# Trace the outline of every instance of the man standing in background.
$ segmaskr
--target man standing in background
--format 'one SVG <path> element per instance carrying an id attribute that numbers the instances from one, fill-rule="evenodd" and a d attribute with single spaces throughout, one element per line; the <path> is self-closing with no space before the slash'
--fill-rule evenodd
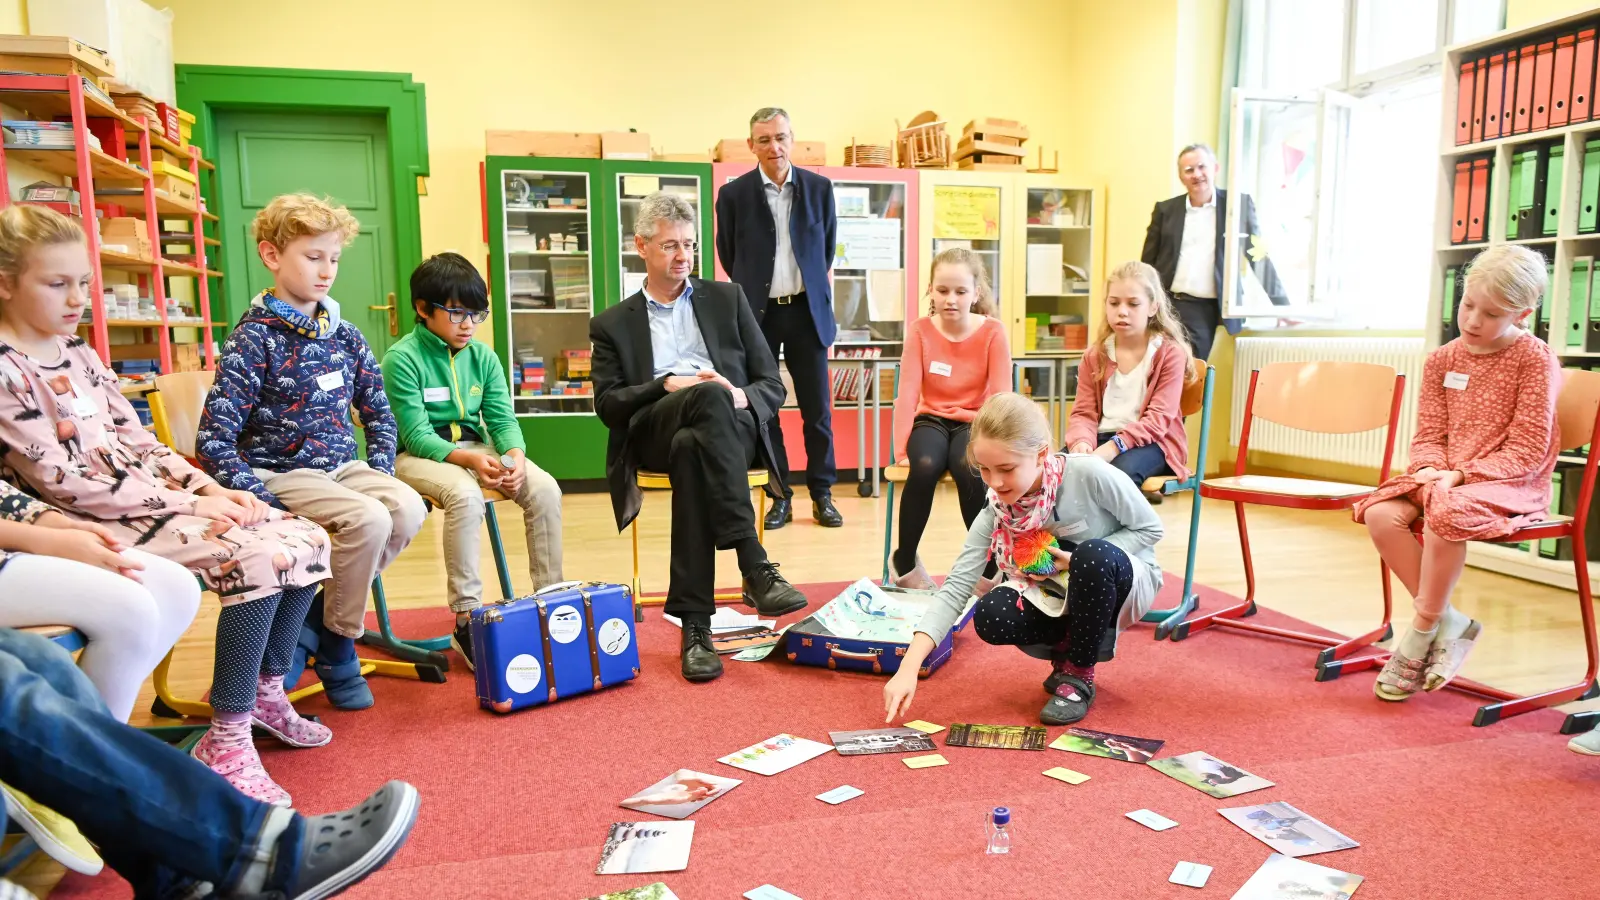
<path id="1" fill-rule="evenodd" d="M 775 358 L 781 359 L 790 373 L 803 424 L 807 481 L 815 521 L 826 527 L 840 527 L 844 520 L 832 501 L 831 490 L 836 479 L 831 422 L 831 384 L 827 354 L 836 334 L 829 275 L 834 256 L 836 230 L 834 196 L 830 179 L 792 166 L 793 135 L 786 111 L 768 106 L 751 117 L 748 145 L 759 161 L 758 167 L 723 187 L 716 202 L 716 245 L 722 267 L 743 290 Z M 773 415 L 768 426 L 778 479 L 764 527 L 775 530 L 792 520 L 792 489 L 788 484 L 789 466 L 779 416 Z"/>
<path id="2" fill-rule="evenodd" d="M 1187 193 L 1155 204 L 1140 260 L 1156 268 L 1188 335 L 1196 359 L 1208 359 L 1219 323 L 1231 334 L 1237 334 L 1244 320 L 1237 318 L 1222 318 L 1227 192 L 1214 186 L 1219 169 L 1213 152 L 1205 143 L 1186 146 L 1178 157 L 1179 176 Z M 1274 306 L 1289 304 L 1271 261 L 1264 257 L 1252 267 Z M 1241 254 L 1260 233 L 1254 203 L 1248 195 L 1241 194 L 1244 205 L 1241 211 Z"/>

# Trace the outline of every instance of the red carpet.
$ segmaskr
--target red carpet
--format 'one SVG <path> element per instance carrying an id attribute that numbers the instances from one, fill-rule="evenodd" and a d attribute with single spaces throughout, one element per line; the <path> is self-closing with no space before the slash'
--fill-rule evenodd
<path id="1" fill-rule="evenodd" d="M 1368 877 L 1357 898 L 1591 897 L 1600 761 L 1567 752 L 1554 713 L 1528 715 L 1480 730 L 1469 726 L 1474 701 L 1450 691 L 1389 705 L 1372 697 L 1372 672 L 1325 684 L 1313 682 L 1311 647 L 1221 631 L 1204 632 L 1180 644 L 1155 643 L 1147 626 L 1124 635 L 1115 661 L 1100 667 L 1101 693 L 1085 727 L 1167 740 L 1161 758 L 1201 749 L 1277 783 L 1275 788 L 1217 801 L 1147 767 L 1070 753 L 946 748 L 947 767 L 911 771 L 898 754 L 845 758 L 832 753 L 770 778 L 730 769 L 714 759 L 782 731 L 826 741 L 828 731 L 876 727 L 882 722 L 881 677 L 796 667 L 776 658 L 763 663 L 728 662 L 725 677 L 708 685 L 687 685 L 677 674 L 677 632 L 652 609 L 643 627 L 644 675 L 628 685 L 502 717 L 476 709 L 470 674 L 453 670 L 446 686 L 377 678 L 377 708 L 353 715 L 331 711 L 321 699 L 307 705 L 336 731 L 333 745 L 319 750 L 263 750 L 267 765 L 304 808 L 320 812 L 353 804 L 386 777 L 408 779 L 423 793 L 422 819 L 398 859 L 346 897 L 577 899 L 663 880 L 684 900 L 730 900 L 766 882 L 809 900 L 879 897 L 1190 898 L 1195 890 L 1166 882 L 1177 861 L 1216 867 L 1202 897 L 1229 897 L 1271 852 L 1214 812 L 1221 807 L 1285 800 L 1355 839 L 1362 847 L 1307 859 Z M 593 875 L 608 823 L 653 817 L 620 809 L 615 803 L 682 766 L 746 782 L 699 812 L 689 870 L 661 875 Z M 1035 724 L 1047 664 L 983 643 L 968 631 L 958 637 L 952 663 L 921 684 L 911 716 L 939 723 Z M 995 804 L 1012 807 L 1017 836 L 1010 858 L 983 855 L 982 814 Z M 127 897 L 121 881 L 68 876 L 56 897 Z M 445 631 L 447 612 L 413 611 L 396 617 L 403 635 Z M 1146 807 L 1181 823 L 1159 834 L 1123 817 Z M 845 783 L 866 793 L 835 808 L 812 798 Z M 1039 773 L 1062 765 L 1093 776 L 1085 785 L 1067 786 Z M 842 585 L 808 585 L 814 606 Z M 1203 607 L 1217 608 L 1224 596 L 1201 588 Z M 1283 625 L 1293 620 L 1263 611 L 1261 621 Z"/>

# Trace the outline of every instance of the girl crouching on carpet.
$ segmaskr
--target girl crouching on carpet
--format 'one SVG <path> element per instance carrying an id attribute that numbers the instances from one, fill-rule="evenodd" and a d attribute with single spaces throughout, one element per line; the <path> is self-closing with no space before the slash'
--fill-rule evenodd
<path id="1" fill-rule="evenodd" d="M 977 635 L 987 643 L 1017 646 L 1030 656 L 1051 660 L 1053 670 L 1043 684 L 1050 697 L 1039 716 L 1048 725 L 1072 724 L 1084 718 L 1096 697 L 1095 664 L 1107 638 L 1138 621 L 1150 607 L 1163 579 L 1151 548 L 1164 534 L 1162 523 L 1129 478 L 1098 456 L 1052 453 L 1049 424 L 1035 403 L 1015 393 L 1002 393 L 985 402 L 971 426 L 969 457 L 988 488 L 987 503 L 969 530 L 965 545 L 920 623 L 900 668 L 883 689 L 889 722 L 909 712 L 921 664 L 959 618 L 988 560 L 997 564 L 1003 580 L 979 600 L 972 619 Z"/>

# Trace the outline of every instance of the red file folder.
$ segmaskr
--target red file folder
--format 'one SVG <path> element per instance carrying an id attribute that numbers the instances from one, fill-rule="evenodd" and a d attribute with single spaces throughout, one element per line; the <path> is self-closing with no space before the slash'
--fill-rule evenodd
<path id="1" fill-rule="evenodd" d="M 1485 138 L 1484 131 L 1486 115 L 1485 103 L 1487 74 L 1487 60 L 1483 58 L 1478 58 L 1475 63 L 1474 96 L 1472 110 L 1472 124 L 1470 138 L 1470 142 L 1478 142 Z"/>
<path id="2" fill-rule="evenodd" d="M 1550 127 L 1550 114 L 1552 91 L 1552 77 L 1555 43 L 1552 41 L 1539 44 L 1536 51 L 1532 101 L 1530 105 L 1530 131 L 1541 131 Z"/>
<path id="3" fill-rule="evenodd" d="M 1550 107 L 1549 127 L 1555 128 L 1567 125 L 1569 120 L 1573 85 L 1573 61 L 1576 39 L 1576 35 L 1567 35 L 1557 38 L 1554 59 L 1554 69 Z"/>
<path id="4" fill-rule="evenodd" d="M 1534 62 L 1537 51 L 1537 45 L 1531 44 L 1522 48 L 1518 56 L 1511 134 L 1520 134 L 1528 132 L 1530 128 L 1534 91 Z M 1511 93 L 1508 67 L 1508 81 L 1507 94 Z"/>
<path id="5" fill-rule="evenodd" d="M 1467 242 L 1479 242 L 1485 239 L 1487 225 L 1489 173 L 1490 160 L 1486 157 L 1475 160 L 1472 164 L 1467 230 Z"/>
<path id="6" fill-rule="evenodd" d="M 1574 57 L 1574 65 L 1570 122 L 1575 123 L 1589 120 L 1592 108 L 1592 97 L 1593 81 L 1596 70 L 1596 29 L 1591 28 L 1578 33 Z"/>
<path id="7" fill-rule="evenodd" d="M 1465 243 L 1467 235 L 1467 222 L 1470 211 L 1471 161 L 1458 161 L 1456 165 L 1455 179 L 1453 195 L 1453 214 L 1450 239 L 1453 244 Z"/>
<path id="8" fill-rule="evenodd" d="M 1474 61 L 1469 60 L 1461 64 L 1458 86 L 1458 110 L 1455 143 L 1459 145 L 1470 143 L 1472 138 L 1474 111 L 1473 101 L 1475 94 L 1475 81 L 1476 65 Z"/>
<path id="9" fill-rule="evenodd" d="M 1509 133 L 1509 127 L 1502 128 L 1502 120 L 1508 118 L 1510 104 L 1507 95 L 1512 92 L 1503 91 L 1507 66 L 1507 54 L 1500 53 L 1490 56 L 1487 74 L 1488 80 L 1486 97 L 1484 139 L 1493 139 Z M 1513 55 L 1511 65 L 1514 72 L 1515 63 Z"/>

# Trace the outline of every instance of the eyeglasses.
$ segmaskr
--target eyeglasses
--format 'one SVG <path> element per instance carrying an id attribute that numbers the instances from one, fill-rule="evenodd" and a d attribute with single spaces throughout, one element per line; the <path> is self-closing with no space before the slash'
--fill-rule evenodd
<path id="1" fill-rule="evenodd" d="M 681 242 L 677 241 L 671 241 L 657 244 L 660 250 L 670 255 L 676 255 L 681 249 L 692 256 L 697 250 L 698 246 L 698 242 L 690 240 Z"/>
<path id="2" fill-rule="evenodd" d="M 476 324 L 481 324 L 485 322 L 490 314 L 488 310 L 475 311 L 461 308 L 455 308 L 447 307 L 436 302 L 429 301 L 430 306 L 440 311 L 447 313 L 451 324 L 462 324 L 469 318 Z"/>

